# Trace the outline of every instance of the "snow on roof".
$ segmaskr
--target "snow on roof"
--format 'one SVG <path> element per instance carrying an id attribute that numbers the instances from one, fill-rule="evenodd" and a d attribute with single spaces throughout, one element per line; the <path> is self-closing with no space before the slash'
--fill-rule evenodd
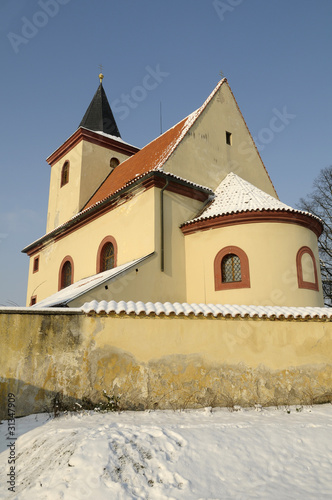
<path id="1" fill-rule="evenodd" d="M 151 171 L 157 171 L 163 169 L 164 164 L 177 147 L 183 138 L 224 82 L 228 81 L 224 78 L 218 84 L 200 108 L 199 108 L 160 136 L 155 139 L 135 154 L 118 165 L 105 180 L 84 208 L 88 208 L 107 198 L 126 185 L 137 178 Z"/>
<path id="2" fill-rule="evenodd" d="M 109 134 L 102 131 L 93 130 L 94 133 L 98 134 L 111 139 L 115 141 L 120 142 L 126 145 L 128 145 L 137 149 L 141 149 L 125 141 L 120 137 Z M 90 130 L 85 127 L 79 127 L 86 130 Z"/>
<path id="3" fill-rule="evenodd" d="M 64 306 L 74 299 L 97 287 L 105 282 L 118 276 L 146 259 L 152 255 L 152 253 L 143 257 L 121 265 L 114 268 L 80 280 L 54 294 L 32 306 L 34 308 L 39 308 L 59 306 Z"/>
<path id="4" fill-rule="evenodd" d="M 305 214 L 313 216 L 307 212 L 297 210 L 283 203 L 276 198 L 266 193 L 246 180 L 245 180 L 231 171 L 219 185 L 215 192 L 215 197 L 211 204 L 205 209 L 201 215 L 191 220 L 186 222 L 186 224 L 223 215 L 252 211 L 262 210 L 283 211 Z"/>
<path id="5" fill-rule="evenodd" d="M 89 314 L 93 313 L 100 314 L 118 314 L 152 316 L 156 315 L 160 316 L 164 315 L 169 316 L 192 316 L 246 318 L 281 319 L 325 319 L 332 321 L 332 308 L 320 307 L 298 307 L 276 306 L 233 305 L 184 303 L 172 303 L 168 302 L 164 303 L 158 302 L 154 303 L 150 302 L 146 303 L 129 301 L 129 302 L 122 301 L 118 302 L 112 301 L 108 302 L 104 301 L 99 302 L 95 300 L 84 304 L 81 309 L 84 313 Z"/>

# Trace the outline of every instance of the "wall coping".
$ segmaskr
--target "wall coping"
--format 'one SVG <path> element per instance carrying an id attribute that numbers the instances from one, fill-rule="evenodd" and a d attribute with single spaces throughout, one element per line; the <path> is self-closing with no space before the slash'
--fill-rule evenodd
<path id="1" fill-rule="evenodd" d="M 317 320 L 332 321 L 332 308 L 322 307 L 297 307 L 275 306 L 234 305 L 182 303 L 177 302 L 173 303 L 167 302 L 163 303 L 159 302 L 154 303 L 150 302 L 146 303 L 140 302 L 110 301 L 110 302 L 94 300 L 84 304 L 81 309 L 85 314 L 108 315 L 153 316 L 203 317 L 226 318 L 246 318 L 276 320 Z"/>
<path id="2" fill-rule="evenodd" d="M 0 314 L 9 314 L 78 315 L 98 315 L 102 316 L 109 315 L 117 316 L 146 317 L 191 317 L 224 319 L 241 318 L 248 319 L 279 320 L 283 320 L 287 321 L 292 320 L 304 321 L 313 320 L 332 321 L 332 308 L 324 307 L 305 307 L 271 306 L 237 305 L 182 303 L 177 302 L 173 303 L 168 302 L 162 303 L 123 301 L 103 301 L 99 302 L 95 300 L 86 303 L 81 307 L 77 308 L 59 307 L 4 307 L 0 308 Z"/>

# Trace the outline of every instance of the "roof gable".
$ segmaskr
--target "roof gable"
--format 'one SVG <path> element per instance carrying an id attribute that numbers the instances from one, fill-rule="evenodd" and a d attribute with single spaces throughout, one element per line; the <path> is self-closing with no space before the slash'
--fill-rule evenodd
<path id="1" fill-rule="evenodd" d="M 194 112 L 140 150 L 140 151 L 117 166 L 104 181 L 96 192 L 89 201 L 84 208 L 86 209 L 103 200 L 125 186 L 131 181 L 151 171 L 163 170 L 164 164 L 172 154 L 210 101 L 221 86 L 226 80 L 224 77 L 218 84 L 213 91 L 200 108 Z"/>

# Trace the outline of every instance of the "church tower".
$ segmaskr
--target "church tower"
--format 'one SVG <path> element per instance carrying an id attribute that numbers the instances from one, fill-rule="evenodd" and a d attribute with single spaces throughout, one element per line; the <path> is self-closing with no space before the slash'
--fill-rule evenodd
<path id="1" fill-rule="evenodd" d="M 75 133 L 70 136 L 57 150 L 48 157 L 47 161 L 51 167 L 51 173 L 46 233 L 48 233 L 70 219 L 82 210 L 96 190 L 117 165 L 138 151 L 138 148 L 125 143 L 122 139 L 102 84 L 103 75 L 99 74 L 100 84 Z"/>

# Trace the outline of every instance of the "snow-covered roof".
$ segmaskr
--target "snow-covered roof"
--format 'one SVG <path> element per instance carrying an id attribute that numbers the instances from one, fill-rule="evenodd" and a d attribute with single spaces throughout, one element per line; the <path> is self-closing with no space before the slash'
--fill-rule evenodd
<path id="1" fill-rule="evenodd" d="M 268 194 L 244 179 L 232 172 L 230 172 L 219 185 L 215 192 L 215 196 L 211 204 L 197 217 L 186 223 L 191 223 L 202 220 L 224 215 L 252 211 L 261 211 L 265 210 L 272 211 L 282 211 L 298 213 L 313 216 L 307 212 L 297 210 L 283 203 L 276 198 Z"/>
<path id="2" fill-rule="evenodd" d="M 81 309 L 85 314 L 124 314 L 128 315 L 159 316 L 192 316 L 245 318 L 280 319 L 317 319 L 332 320 L 332 308 L 320 307 L 297 307 L 273 306 L 234 305 L 183 303 L 158 302 L 154 303 L 150 302 L 146 303 L 129 301 L 129 302 L 122 301 L 118 302 L 112 301 L 108 302 L 104 301 L 99 302 L 95 300 L 84 304 Z"/>
<path id="3" fill-rule="evenodd" d="M 80 280 L 65 288 L 59 291 L 45 299 L 35 304 L 32 308 L 41 308 L 59 306 L 65 306 L 71 301 L 102 284 L 105 282 L 110 280 L 127 271 L 152 255 L 152 253 L 143 257 L 121 265 L 114 268 Z"/>
<path id="4" fill-rule="evenodd" d="M 93 130 L 93 132 L 107 138 L 109 138 L 115 141 L 117 141 L 129 146 L 134 147 L 139 150 L 140 148 L 137 147 L 125 141 L 120 137 L 106 133 L 102 131 L 97 130 Z M 90 130 L 84 127 L 80 127 L 86 130 Z"/>
<path id="5" fill-rule="evenodd" d="M 148 144 L 134 155 L 120 163 L 111 173 L 100 186 L 85 206 L 84 208 L 88 208 L 95 205 L 104 200 L 133 181 L 149 172 L 156 171 L 163 171 L 165 163 L 178 146 L 189 130 L 220 88 L 227 80 L 223 78 L 205 101 L 202 106 L 178 123 Z"/>

